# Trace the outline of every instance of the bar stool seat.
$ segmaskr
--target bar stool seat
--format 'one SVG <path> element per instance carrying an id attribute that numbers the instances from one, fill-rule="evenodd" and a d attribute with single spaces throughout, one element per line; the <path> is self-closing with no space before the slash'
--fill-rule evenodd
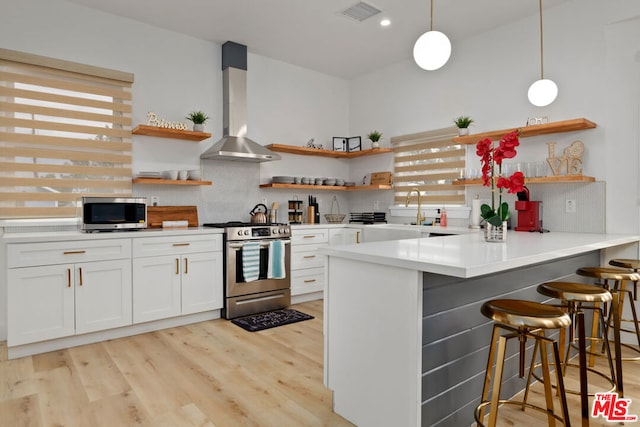
<path id="1" fill-rule="evenodd" d="M 640 271 L 640 259 L 625 259 L 617 258 L 615 259 L 611 259 L 609 262 L 610 265 L 623 268 L 629 269 L 636 273 Z M 633 281 L 634 289 L 633 293 L 634 297 L 634 300 L 637 300 L 637 287 L 638 281 Z"/>
<path id="2" fill-rule="evenodd" d="M 548 425 L 554 426 L 557 420 L 569 427 L 570 423 L 562 374 L 559 369 L 555 370 L 558 395 L 560 402 L 560 410 L 561 416 L 554 412 L 553 405 L 554 394 L 551 384 L 551 373 L 547 346 L 551 345 L 555 367 L 560 365 L 560 355 L 557 341 L 547 338 L 544 331 L 551 329 L 564 329 L 572 323 L 570 317 L 559 308 L 530 301 L 503 299 L 496 299 L 484 303 L 481 308 L 481 313 L 494 321 L 493 330 L 481 400 L 474 413 L 475 419 L 479 426 L 483 426 L 485 408 L 489 405 L 489 415 L 488 426 L 495 426 L 498 414 L 498 408 L 500 404 L 516 404 L 520 406 L 530 408 L 547 414 Z M 520 346 L 520 360 L 519 369 L 520 378 L 524 378 L 524 367 L 526 340 L 530 338 L 536 340 L 536 348 L 540 347 L 540 358 L 543 372 L 546 404 L 546 409 L 520 401 L 499 399 L 507 345 L 507 340 L 514 338 L 518 338 Z M 496 358 L 495 371 L 491 369 Z M 487 399 L 491 387 L 491 400 Z"/>
<path id="3" fill-rule="evenodd" d="M 588 367 L 585 354 L 590 353 L 586 348 L 586 336 L 583 309 L 594 310 L 593 322 L 598 322 L 604 334 L 607 328 L 600 303 L 612 302 L 613 297 L 609 291 L 599 286 L 587 284 L 568 282 L 548 282 L 538 286 L 537 291 L 542 295 L 561 300 L 563 306 L 571 317 L 573 326 L 570 330 L 569 346 L 567 345 L 566 353 L 562 367 L 562 371 L 565 375 L 567 366 L 578 366 L 580 374 L 580 391 L 565 390 L 569 393 L 579 394 L 581 398 L 581 409 L 582 417 L 587 423 L 590 416 L 589 409 L 588 396 L 596 395 L 588 392 L 588 384 L 587 373 L 591 372 L 607 380 L 612 388 L 605 390 L 599 392 L 613 392 L 616 388 L 616 379 L 610 347 L 607 339 L 602 339 L 604 346 L 609 368 L 609 375 Z M 575 337 L 574 329 L 577 324 L 578 346 L 577 345 L 579 364 L 569 363 L 571 348 L 574 347 Z M 525 392 L 525 401 L 529 390 L 529 378 Z M 590 337 L 591 340 L 601 340 L 596 337 Z M 529 374 L 532 376 L 533 368 Z"/>

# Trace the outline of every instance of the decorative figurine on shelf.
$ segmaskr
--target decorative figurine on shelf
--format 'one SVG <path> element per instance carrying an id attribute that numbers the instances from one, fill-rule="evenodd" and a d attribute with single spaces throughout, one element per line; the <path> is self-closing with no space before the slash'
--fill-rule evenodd
<path id="1" fill-rule="evenodd" d="M 556 157 L 555 150 L 556 142 L 548 142 L 548 156 L 547 161 L 552 171 L 554 176 L 561 175 L 564 168 L 565 172 L 565 175 L 582 175 L 582 158 L 585 150 L 583 142 L 579 140 L 576 140 L 569 146 L 564 149 L 562 157 Z"/>

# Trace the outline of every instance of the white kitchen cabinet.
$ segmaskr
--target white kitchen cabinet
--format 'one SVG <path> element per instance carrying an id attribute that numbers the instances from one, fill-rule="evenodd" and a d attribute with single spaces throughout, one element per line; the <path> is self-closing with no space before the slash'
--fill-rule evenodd
<path id="1" fill-rule="evenodd" d="M 133 322 L 138 323 L 223 308 L 223 295 L 222 244 L 220 235 L 200 235 L 198 236 L 188 236 L 154 237 L 135 239 L 133 251 Z"/>
<path id="2" fill-rule="evenodd" d="M 362 229 L 358 228 L 339 228 L 335 229 L 329 229 L 329 245 L 337 245 L 346 244 L 363 243 L 363 236 Z"/>
<path id="3" fill-rule="evenodd" d="M 318 253 L 318 249 L 328 245 L 329 239 L 329 229 L 315 228 L 295 229 L 292 230 L 291 242 L 291 295 L 295 296 L 323 292 L 325 284 L 325 275 L 326 257 Z"/>
<path id="4" fill-rule="evenodd" d="M 129 239 L 116 239 L 106 242 L 65 242 L 7 245 L 7 302 L 7 346 L 14 346 L 124 326 L 132 324 L 131 299 L 131 244 Z M 67 263 L 60 263 L 61 259 L 71 261 Z"/>

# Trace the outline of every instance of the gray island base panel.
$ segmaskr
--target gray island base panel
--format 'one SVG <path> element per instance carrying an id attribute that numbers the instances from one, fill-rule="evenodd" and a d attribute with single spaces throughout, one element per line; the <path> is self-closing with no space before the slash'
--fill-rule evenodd
<path id="1" fill-rule="evenodd" d="M 588 265 L 600 265 L 613 256 L 637 256 L 638 236 L 624 236 L 551 233 L 543 236 L 526 233 L 512 233 L 507 244 L 486 243 L 477 235 L 416 239 L 328 248 L 322 252 L 329 255 L 327 288 L 325 294 L 325 385 L 333 391 L 334 411 L 359 426 L 445 426 L 474 424 L 473 410 L 479 402 L 489 346 L 491 322 L 479 313 L 483 301 L 495 298 L 516 298 L 545 301 L 535 290 L 539 283 L 559 279 L 585 281 L 574 274 L 577 268 Z M 524 383 L 518 378 L 516 348 L 512 345 L 505 371 L 504 396 L 513 395 L 524 388 Z M 492 254 L 467 252 L 476 252 L 485 245 Z M 440 273 L 445 268 L 451 268 L 452 274 Z M 461 258 L 455 262 L 453 253 Z"/>

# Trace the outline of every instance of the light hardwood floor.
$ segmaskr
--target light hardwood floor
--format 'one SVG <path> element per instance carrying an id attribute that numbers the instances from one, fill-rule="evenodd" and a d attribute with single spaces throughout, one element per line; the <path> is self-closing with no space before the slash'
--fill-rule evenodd
<path id="1" fill-rule="evenodd" d="M 247 332 L 228 321 L 221 319 L 7 361 L 4 343 L 0 349 L 0 426 L 7 426 L 220 426 L 348 426 L 353 425 L 331 411 L 331 393 L 323 385 L 323 359 L 322 300 L 296 305 L 299 310 L 314 316 L 314 319 L 259 332 Z"/>
<path id="2" fill-rule="evenodd" d="M 247 332 L 226 320 L 221 319 L 8 361 L 4 344 L 0 344 L 0 426 L 165 426 L 169 427 L 186 426 L 349 426 L 353 425 L 331 411 L 331 393 L 323 385 L 322 300 L 293 306 L 301 311 L 314 315 L 315 319 L 255 333 Z M 527 426 L 536 427 L 546 424 L 544 415 L 507 406 L 501 409 L 501 425 Z M 631 413 L 640 415 L 640 362 L 625 363 L 626 398 L 632 398 Z M 578 396 L 569 396 L 572 424 L 580 425 Z M 591 426 L 612 426 L 601 418 L 591 421 Z M 535 385 L 531 401 L 541 398 L 539 385 Z"/>

